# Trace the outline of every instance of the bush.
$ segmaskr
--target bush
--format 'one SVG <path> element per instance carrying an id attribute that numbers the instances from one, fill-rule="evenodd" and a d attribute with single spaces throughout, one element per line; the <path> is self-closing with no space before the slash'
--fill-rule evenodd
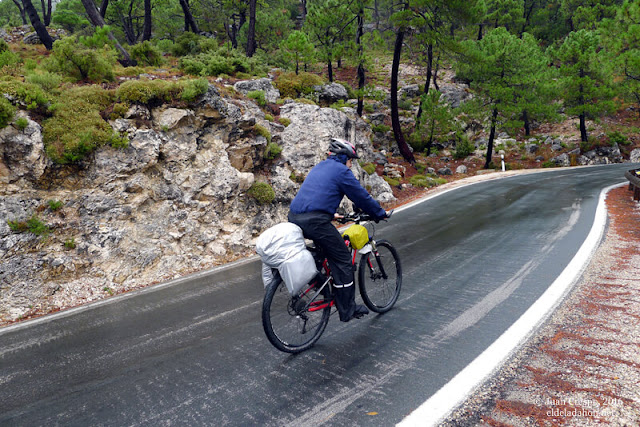
<path id="1" fill-rule="evenodd" d="M 201 52 L 200 45 L 200 41 L 203 37 L 191 32 L 185 32 L 178 37 L 173 44 L 172 49 L 172 53 L 176 56 L 182 57 L 180 56 L 192 55 L 197 54 Z"/>
<path id="2" fill-rule="evenodd" d="M 373 163 L 369 163 L 361 165 L 362 169 L 369 175 L 373 175 L 371 174 L 375 173 L 376 167 Z"/>
<path id="3" fill-rule="evenodd" d="M 282 97 L 299 98 L 313 93 L 313 86 L 322 85 L 324 82 L 321 77 L 310 73 L 302 72 L 297 75 L 292 72 L 280 74 L 274 82 L 276 87 L 280 92 Z"/>
<path id="4" fill-rule="evenodd" d="M 259 106 L 263 107 L 267 104 L 264 91 L 260 90 L 256 90 L 254 91 L 250 91 L 247 93 L 247 97 L 254 99 Z"/>
<path id="5" fill-rule="evenodd" d="M 268 183 L 262 182 L 256 182 L 248 189 L 247 193 L 250 197 L 254 198 L 258 203 L 262 205 L 271 203 L 275 198 L 275 193 L 272 187 Z"/>
<path id="6" fill-rule="evenodd" d="M 291 124 L 291 120 L 287 118 L 283 117 L 280 117 L 278 120 L 280 124 L 281 124 L 286 127 L 287 127 Z"/>
<path id="7" fill-rule="evenodd" d="M 269 131 L 264 127 L 258 124 L 257 124 L 255 125 L 254 126 L 254 131 L 255 131 L 257 135 L 261 135 L 267 139 L 268 143 L 270 143 L 272 137 Z"/>
<path id="8" fill-rule="evenodd" d="M 22 116 L 15 121 L 15 126 L 18 130 L 23 131 L 27 128 L 28 124 L 28 120 Z"/>
<path id="9" fill-rule="evenodd" d="M 9 221 L 7 222 L 9 226 L 12 231 L 18 233 L 29 232 L 36 235 L 41 236 L 48 235 L 51 231 L 49 227 L 45 224 L 34 214 L 31 218 L 26 221 Z"/>
<path id="10" fill-rule="evenodd" d="M 21 61 L 20 56 L 7 49 L 8 50 L 2 51 L 0 53 L 0 68 L 4 67 L 5 66 L 9 66 L 19 64 Z"/>
<path id="11" fill-rule="evenodd" d="M 201 79 L 188 80 L 184 81 L 181 95 L 181 99 L 186 102 L 193 102 L 201 96 L 205 94 L 209 87 L 209 81 L 205 78 L 199 78 Z"/>
<path id="12" fill-rule="evenodd" d="M 115 96 L 113 91 L 103 89 L 99 86 L 80 86 L 67 89 L 58 102 L 52 106 L 53 116 L 43 122 L 43 138 L 46 152 L 54 162 L 62 164 L 74 163 L 79 161 L 99 147 L 111 143 L 115 137 L 112 127 L 101 117 L 101 112 L 113 103 Z"/>
<path id="13" fill-rule="evenodd" d="M 454 159 L 462 159 L 467 157 L 475 151 L 475 145 L 464 135 L 459 136 L 453 155 Z"/>
<path id="14" fill-rule="evenodd" d="M 35 110 L 39 109 L 45 111 L 49 105 L 50 101 L 50 97 L 44 92 L 40 86 L 29 83 L 25 83 L 14 79 L 7 81 L 0 81 L 0 94 L 6 94 L 15 98 L 26 106 L 30 110 Z"/>
<path id="15" fill-rule="evenodd" d="M 0 53 L 7 51 L 10 49 L 8 44 L 4 39 L 0 38 Z"/>
<path id="16" fill-rule="evenodd" d="M 379 125 L 373 125 L 372 127 L 372 131 L 375 133 L 384 133 L 388 132 L 391 128 L 390 126 L 382 124 L 377 124 Z"/>
<path id="17" fill-rule="evenodd" d="M 27 82 L 36 85 L 40 87 L 47 92 L 51 92 L 59 87 L 62 82 L 63 78 L 58 74 L 45 71 L 40 73 L 34 72 L 26 75 L 25 80 Z"/>
<path id="18" fill-rule="evenodd" d="M 0 129 L 6 127 L 13 119 L 15 112 L 15 108 L 4 96 L 0 95 Z"/>
<path id="19" fill-rule="evenodd" d="M 608 136 L 609 141 L 612 146 L 616 144 L 621 145 L 630 145 L 631 143 L 627 138 L 627 137 L 618 131 L 616 131 L 609 133 Z"/>
<path id="20" fill-rule="evenodd" d="M 156 46 L 161 52 L 166 53 L 171 53 L 173 50 L 174 44 L 172 40 L 167 39 L 164 39 L 155 41 Z"/>
<path id="21" fill-rule="evenodd" d="M 97 36 L 89 38 L 67 37 L 54 42 L 53 52 L 50 56 L 44 63 L 44 67 L 49 71 L 62 73 L 71 77 L 78 81 L 86 80 L 94 82 L 98 82 L 113 81 L 115 77 L 113 70 L 117 55 L 114 49 L 108 44 L 104 44 L 99 47 L 95 47 L 101 39 L 97 29 Z"/>
<path id="22" fill-rule="evenodd" d="M 279 156 L 282 151 L 282 149 L 278 144 L 271 142 L 272 143 L 268 143 L 263 156 L 265 159 L 272 160 Z"/>
<path id="23" fill-rule="evenodd" d="M 161 52 L 159 48 L 146 40 L 141 43 L 134 45 L 129 48 L 129 52 L 132 58 L 136 60 L 139 64 L 153 66 L 159 66 L 164 63 L 164 59 Z"/>
<path id="24" fill-rule="evenodd" d="M 389 185 L 393 187 L 397 187 L 400 185 L 400 181 L 397 179 L 392 178 L 387 176 L 385 176 L 384 179 Z"/>
<path id="25" fill-rule="evenodd" d="M 60 210 L 63 207 L 64 203 L 58 200 L 49 200 L 47 203 L 48 206 L 50 210 L 55 212 L 56 211 Z"/>
<path id="26" fill-rule="evenodd" d="M 201 76 L 208 76 L 231 75 L 242 73 L 247 73 L 247 76 L 254 75 L 264 74 L 265 70 L 265 65 L 256 58 L 247 58 L 243 53 L 236 50 L 229 50 L 222 48 L 214 51 L 210 51 L 182 57 L 179 62 L 180 69 L 189 74 Z"/>
<path id="27" fill-rule="evenodd" d="M 142 104 L 162 103 L 170 101 L 180 93 L 181 91 L 177 83 L 173 82 L 169 82 L 162 80 L 130 80 L 121 84 L 116 91 L 116 95 L 120 102 L 124 102 Z"/>

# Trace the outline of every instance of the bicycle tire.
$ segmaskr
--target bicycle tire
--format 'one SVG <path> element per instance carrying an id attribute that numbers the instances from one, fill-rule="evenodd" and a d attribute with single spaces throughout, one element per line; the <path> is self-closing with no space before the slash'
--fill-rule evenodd
<path id="1" fill-rule="evenodd" d="M 387 279 L 383 279 L 378 261 L 372 252 L 362 255 L 359 266 L 359 290 L 365 305 L 371 310 L 378 313 L 384 313 L 390 310 L 396 302 L 400 293 L 402 282 L 402 269 L 400 260 L 397 252 L 390 242 L 384 240 L 376 241 L 376 245 L 384 270 L 387 275 Z"/>
<path id="2" fill-rule="evenodd" d="M 304 291 L 292 298 L 282 278 L 277 278 L 267 287 L 262 308 L 262 321 L 265 334 L 272 345 L 281 351 L 289 353 L 297 353 L 307 350 L 316 343 L 324 331 L 329 320 L 331 309 L 328 285 L 324 288 L 322 292 L 313 298 L 316 293 L 315 289 L 305 286 Z M 326 307 L 313 311 L 308 310 L 309 303 L 322 304 L 326 303 Z M 303 309 L 306 305 L 307 309 Z"/>

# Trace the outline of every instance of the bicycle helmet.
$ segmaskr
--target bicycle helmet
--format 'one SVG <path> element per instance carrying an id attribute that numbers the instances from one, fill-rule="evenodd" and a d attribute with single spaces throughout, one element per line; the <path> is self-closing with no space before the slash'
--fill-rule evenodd
<path id="1" fill-rule="evenodd" d="M 349 142 L 345 140 L 337 138 L 332 138 L 330 143 L 329 150 L 332 154 L 338 155 L 339 154 L 343 154 L 347 156 L 347 157 L 351 159 L 355 158 L 359 158 L 356 152 L 355 146 Z"/>

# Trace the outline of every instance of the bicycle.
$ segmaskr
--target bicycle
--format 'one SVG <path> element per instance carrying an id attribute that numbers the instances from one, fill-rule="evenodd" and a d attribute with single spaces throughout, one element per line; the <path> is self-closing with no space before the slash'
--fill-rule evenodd
<path id="1" fill-rule="evenodd" d="M 314 257 L 319 272 L 311 282 L 303 287 L 296 295 L 291 296 L 278 272 L 274 269 L 274 280 L 267 286 L 262 308 L 262 322 L 265 333 L 270 342 L 279 350 L 290 353 L 299 353 L 312 347 L 319 339 L 325 330 L 334 304 L 334 285 L 327 259 L 317 247 L 308 246 Z M 359 250 L 354 248 L 345 235 L 345 242 L 352 250 L 352 261 L 355 268 L 357 253 L 361 254 L 358 270 L 358 288 L 364 303 L 371 311 L 381 314 L 390 311 L 399 297 L 402 281 L 402 270 L 400 260 L 396 250 L 388 240 L 375 240 L 375 226 L 370 216 L 363 213 L 352 213 L 338 220 L 342 223 L 353 222 L 357 225 L 364 221 L 371 225 L 367 244 Z M 387 219 L 391 217 L 392 210 Z"/>

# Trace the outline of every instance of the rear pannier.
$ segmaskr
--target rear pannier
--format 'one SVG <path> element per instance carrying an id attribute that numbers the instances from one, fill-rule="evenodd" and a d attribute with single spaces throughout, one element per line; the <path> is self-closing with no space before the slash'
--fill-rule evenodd
<path id="1" fill-rule="evenodd" d="M 301 228 L 293 223 L 285 222 L 276 225 L 264 231 L 258 238 L 256 242 L 256 251 L 262 259 L 263 266 L 262 271 L 263 282 L 265 287 L 269 285 L 273 279 L 272 269 L 277 269 L 285 283 L 291 295 L 296 294 L 303 286 L 311 281 L 317 273 L 316 265 L 312 254 L 307 249 Z"/>

